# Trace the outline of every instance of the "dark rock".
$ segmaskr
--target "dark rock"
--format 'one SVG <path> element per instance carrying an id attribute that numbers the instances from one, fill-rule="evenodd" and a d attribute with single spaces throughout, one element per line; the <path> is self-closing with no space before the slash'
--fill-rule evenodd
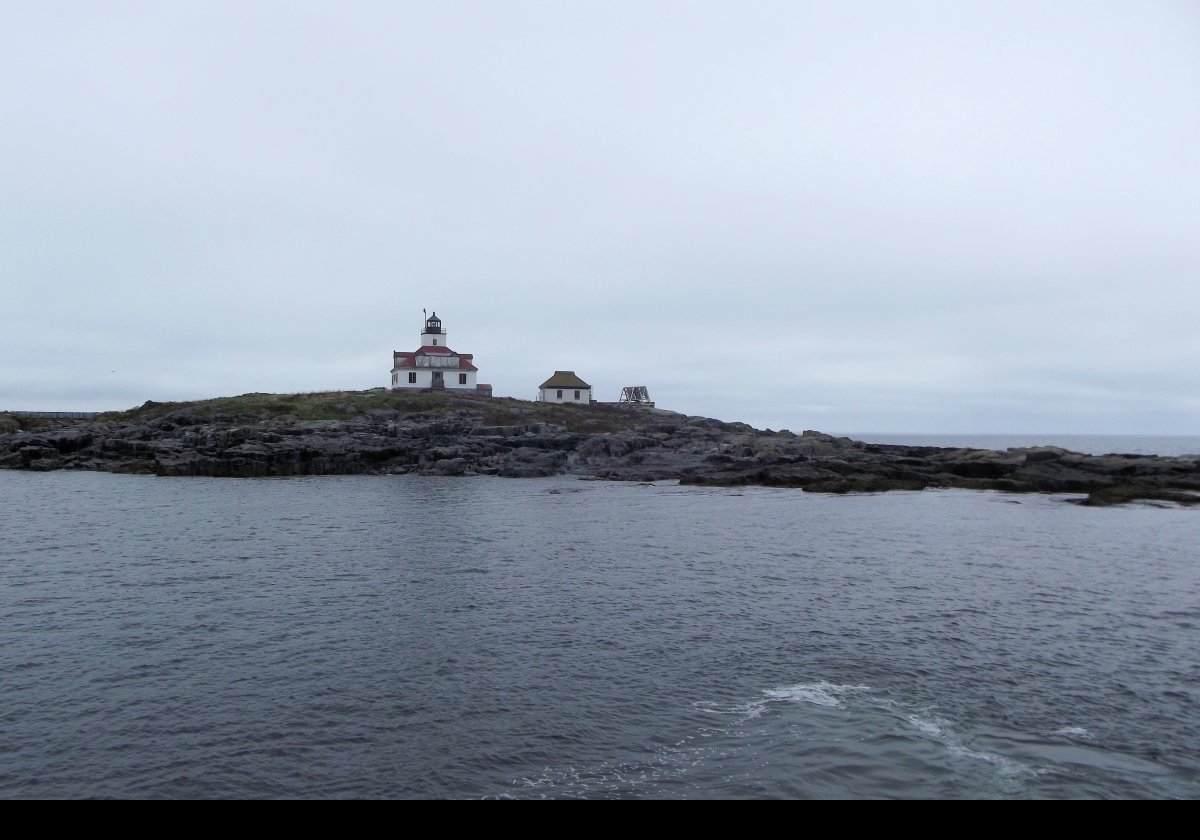
<path id="1" fill-rule="evenodd" d="M 505 477 L 541 477 L 555 475 L 563 472 L 567 458 L 566 453 L 522 447 L 513 451 L 495 466 L 494 474 Z"/>
<path id="2" fill-rule="evenodd" d="M 1085 506 L 1103 507 L 1128 503 L 1135 501 L 1164 501 L 1186 506 L 1200 505 L 1200 495 L 1182 492 L 1125 485 L 1117 485 L 1090 492 L 1086 498 L 1076 502 Z"/>
<path id="3" fill-rule="evenodd" d="M 447 476 L 460 476 L 466 474 L 468 470 L 468 460 L 462 457 L 441 459 L 433 462 L 422 469 L 423 474 Z"/>
<path id="4" fill-rule="evenodd" d="M 394 420 L 400 416 L 400 412 L 393 409 L 371 409 L 365 412 L 364 416 L 370 420 L 374 424 L 382 425 Z"/>
<path id="5" fill-rule="evenodd" d="M 545 421 L 544 410 L 516 408 L 490 415 L 464 397 L 449 412 L 405 413 L 391 409 L 358 410 L 347 402 L 338 408 L 349 417 L 340 421 L 300 421 L 294 415 L 224 414 L 209 407 L 176 409 L 157 418 L 121 422 L 118 417 L 0 435 L 0 468 L 37 470 L 68 469 L 234 477 L 419 472 L 434 475 L 548 476 L 568 472 L 586 477 L 649 482 L 678 479 L 681 483 L 726 486 L 749 484 L 801 488 L 811 492 L 845 493 L 949 487 L 1026 492 L 1090 493 L 1089 504 L 1113 504 L 1136 497 L 1192 505 L 1188 491 L 1200 491 L 1200 459 L 1125 455 L 1088 456 L 1053 447 L 992 451 L 864 443 L 809 430 L 798 436 L 786 431 L 761 433 L 744 424 L 659 412 L 639 412 L 618 421 L 611 415 L 571 415 L 570 426 Z M 484 425 L 485 416 L 493 422 L 519 417 L 510 425 Z"/>
<path id="6" fill-rule="evenodd" d="M 955 475 L 973 478 L 986 478 L 993 479 L 1006 477 L 1017 469 L 1016 465 L 999 461 L 986 460 L 963 461 L 950 466 L 950 472 Z"/>
<path id="7" fill-rule="evenodd" d="M 1025 459 L 1026 463 L 1033 463 L 1047 461 L 1058 460 L 1069 454 L 1067 450 L 1056 447 L 1039 447 L 1026 450 L 1025 455 Z"/>

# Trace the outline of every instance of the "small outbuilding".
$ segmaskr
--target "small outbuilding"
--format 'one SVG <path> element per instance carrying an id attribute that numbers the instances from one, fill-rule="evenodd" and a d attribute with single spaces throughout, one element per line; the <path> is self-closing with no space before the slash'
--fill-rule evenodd
<path id="1" fill-rule="evenodd" d="M 573 403 L 590 404 L 592 397 L 592 387 L 572 371 L 555 371 L 553 375 L 539 386 L 539 392 L 538 401 L 553 403 Z"/>

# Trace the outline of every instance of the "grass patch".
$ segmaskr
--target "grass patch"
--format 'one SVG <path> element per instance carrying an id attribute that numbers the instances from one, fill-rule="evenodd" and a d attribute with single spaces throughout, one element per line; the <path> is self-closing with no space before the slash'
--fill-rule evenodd
<path id="1" fill-rule="evenodd" d="M 612 406 L 539 403 L 502 397 L 494 398 L 445 391 L 431 392 L 396 391 L 377 389 L 366 391 L 344 391 L 291 394 L 254 393 L 189 402 L 147 402 L 138 408 L 102 415 L 96 420 L 110 422 L 147 422 L 184 409 L 193 415 L 218 421 L 234 420 L 249 421 L 265 420 L 291 415 L 302 421 L 345 420 L 374 409 L 393 410 L 403 415 L 422 414 L 445 414 L 456 411 L 479 412 L 483 425 L 500 426 L 543 424 L 561 426 L 578 433 L 609 433 L 635 428 L 648 420 L 644 412 Z"/>
<path id="2" fill-rule="evenodd" d="M 185 411 L 201 417 L 224 418 L 270 419 L 290 415 L 302 420 L 341 420 L 372 409 L 390 409 L 406 413 L 444 413 L 452 409 L 444 393 L 413 393 L 373 390 L 368 391 L 320 392 L 294 394 L 249 393 L 237 396 L 185 402 L 164 402 L 148 401 L 138 408 L 102 415 L 101 420 L 124 422 L 153 420 L 178 411 Z"/>
<path id="3" fill-rule="evenodd" d="M 546 403 L 530 402 L 508 398 L 491 398 L 483 407 L 485 425 L 518 425 L 545 424 L 563 427 L 572 432 L 594 434 L 611 433 L 635 428 L 647 421 L 646 413 L 611 406 Z"/>

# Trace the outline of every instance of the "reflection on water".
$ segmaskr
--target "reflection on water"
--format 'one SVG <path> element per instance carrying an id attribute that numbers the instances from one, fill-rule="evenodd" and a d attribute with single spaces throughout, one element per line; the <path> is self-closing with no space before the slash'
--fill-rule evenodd
<path id="1" fill-rule="evenodd" d="M 1145 506 L 1098 510 L 1064 504 L 1061 497 L 946 491 L 839 497 L 785 490 L 658 487 L 557 479 L 350 477 L 252 480 L 176 479 L 108 475 L 0 473 L 3 657 L 0 661 L 0 796 L 694 797 L 699 796 L 1070 796 L 1193 797 L 1200 793 L 1200 728 L 1196 714 L 1200 576 L 1194 560 L 1198 512 Z"/>

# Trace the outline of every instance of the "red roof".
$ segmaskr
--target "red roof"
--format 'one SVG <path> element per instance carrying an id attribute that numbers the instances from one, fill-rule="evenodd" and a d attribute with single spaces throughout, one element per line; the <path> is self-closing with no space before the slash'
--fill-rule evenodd
<path id="1" fill-rule="evenodd" d="M 456 355 L 450 348 L 438 345 L 440 346 L 423 346 L 415 352 L 426 355 Z"/>
<path id="2" fill-rule="evenodd" d="M 459 363 L 458 367 L 441 367 L 421 366 L 421 369 L 426 369 L 442 371 L 458 371 L 465 372 L 478 371 L 477 367 L 468 359 L 472 357 L 465 355 L 458 356 Z M 418 369 L 414 353 L 394 352 L 394 369 Z"/>

